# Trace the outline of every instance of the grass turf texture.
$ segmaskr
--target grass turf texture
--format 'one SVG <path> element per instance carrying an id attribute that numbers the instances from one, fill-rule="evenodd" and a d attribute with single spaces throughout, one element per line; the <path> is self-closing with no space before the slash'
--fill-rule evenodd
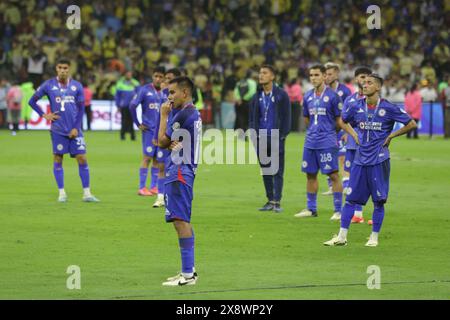
<path id="1" fill-rule="evenodd" d="M 328 221 L 333 212 L 332 197 L 318 195 L 318 218 L 297 219 L 292 216 L 305 207 L 305 177 L 300 171 L 304 135 L 292 134 L 287 139 L 285 183 L 282 214 L 261 213 L 256 210 L 265 202 L 262 180 L 257 165 L 201 165 L 195 182 L 193 216 L 192 220 L 196 236 L 196 267 L 200 276 L 197 286 L 170 288 L 160 286 L 166 277 L 176 274 L 181 269 L 178 242 L 172 225 L 164 223 L 164 210 L 151 208 L 154 197 L 137 197 L 138 175 L 141 148 L 140 141 L 119 141 L 118 132 L 86 132 L 92 190 L 102 203 L 82 203 L 81 185 L 75 160 L 65 157 L 65 187 L 70 201 L 65 204 L 57 203 L 57 188 L 53 177 L 50 137 L 48 132 L 21 132 L 15 137 L 1 130 L 0 173 L 0 298 L 5 299 L 412 299 L 448 299 L 450 290 L 449 255 L 450 142 L 442 139 L 407 141 L 403 136 L 392 141 L 391 190 L 378 248 L 368 248 L 364 246 L 371 229 L 367 224 L 350 226 L 348 247 L 325 248 L 322 243 L 338 231 L 339 223 Z M 381 270 L 381 290 L 370 290 L 365 286 L 369 276 L 366 272 L 369 265 L 378 265 Z M 78 265 L 81 269 L 81 290 L 67 290 L 68 265 Z M 326 190 L 325 176 L 320 176 L 320 193 Z M 364 212 L 366 219 L 371 217 L 372 204 Z"/>

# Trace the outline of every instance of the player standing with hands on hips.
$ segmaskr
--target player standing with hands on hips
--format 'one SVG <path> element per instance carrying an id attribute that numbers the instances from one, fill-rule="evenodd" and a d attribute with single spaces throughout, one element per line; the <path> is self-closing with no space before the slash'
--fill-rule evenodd
<path id="1" fill-rule="evenodd" d="M 84 202 L 100 202 L 97 198 L 91 194 L 90 187 L 90 178 L 89 169 L 86 156 L 86 147 L 81 127 L 84 110 L 84 97 L 82 84 L 75 80 L 70 78 L 69 72 L 70 66 L 70 61 L 63 58 L 57 61 L 56 67 L 57 77 L 45 81 L 37 90 L 29 101 L 29 105 L 42 117 L 51 122 L 51 127 L 50 131 L 53 148 L 54 162 L 54 174 L 59 191 L 58 202 L 67 202 L 67 197 L 64 187 L 63 155 L 69 153 L 71 157 L 75 157 L 78 163 L 80 176 L 84 193 L 82 198 Z M 46 114 L 42 111 L 37 102 L 42 96 L 47 96 L 50 102 L 50 106 L 51 112 Z"/>
<path id="2" fill-rule="evenodd" d="M 416 122 L 401 108 L 380 97 L 380 93 L 383 82 L 382 78 L 376 74 L 370 74 L 365 80 L 363 87 L 364 98 L 357 101 L 352 107 L 345 110 L 342 116 L 343 121 L 351 126 L 359 128 L 357 144 L 359 144 L 351 170 L 346 202 L 343 208 L 340 232 L 329 241 L 323 243 L 327 246 L 342 246 L 347 244 L 347 234 L 355 209 L 355 205 L 365 205 L 371 195 L 374 205 L 372 233 L 365 246 L 374 247 L 378 245 L 378 237 L 385 214 L 384 205 L 387 201 L 389 188 L 390 165 L 389 144 L 393 138 L 407 133 L 417 127 Z M 392 133 L 396 121 L 405 124 L 402 128 Z"/>

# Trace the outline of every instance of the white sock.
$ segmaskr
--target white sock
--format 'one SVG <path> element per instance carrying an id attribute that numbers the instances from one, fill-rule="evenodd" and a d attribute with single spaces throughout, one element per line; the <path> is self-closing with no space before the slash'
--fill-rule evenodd
<path id="1" fill-rule="evenodd" d="M 83 189 L 84 197 L 90 197 L 91 195 L 91 193 L 90 188 L 85 188 Z"/>
<path id="2" fill-rule="evenodd" d="M 65 196 L 66 194 L 65 189 L 64 191 L 64 187 L 63 189 L 59 189 L 59 195 L 61 196 Z"/>
<path id="3" fill-rule="evenodd" d="M 349 229 L 342 228 L 341 227 L 338 235 L 338 238 L 341 240 L 345 240 L 347 236 L 348 230 Z"/>
<path id="4" fill-rule="evenodd" d="M 183 276 L 188 279 L 188 278 L 192 278 L 193 276 L 193 272 L 191 273 L 182 273 Z"/>
<path id="5" fill-rule="evenodd" d="M 378 232 L 373 232 L 372 231 L 371 236 L 370 238 L 375 241 L 378 241 Z"/>
<path id="6" fill-rule="evenodd" d="M 362 215 L 362 211 L 355 211 L 354 213 L 354 217 L 355 216 L 359 218 L 362 218 L 363 216 Z"/>
<path id="7" fill-rule="evenodd" d="M 164 194 L 158 193 L 157 198 L 157 200 L 164 200 Z"/>

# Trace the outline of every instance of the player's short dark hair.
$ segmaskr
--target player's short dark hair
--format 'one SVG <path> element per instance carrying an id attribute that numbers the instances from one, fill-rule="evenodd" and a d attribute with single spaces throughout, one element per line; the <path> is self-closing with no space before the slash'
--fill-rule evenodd
<path id="1" fill-rule="evenodd" d="M 372 74 L 372 70 L 369 67 L 365 66 L 359 66 L 361 67 L 357 67 L 354 72 L 354 76 L 356 77 L 361 74 L 365 74 L 368 75 Z"/>
<path id="2" fill-rule="evenodd" d="M 322 74 L 326 73 L 326 69 L 324 65 L 320 64 L 314 64 L 316 65 L 312 65 L 309 69 L 309 71 L 315 69 L 317 69 L 321 71 L 321 73 L 324 73 Z"/>
<path id="3" fill-rule="evenodd" d="M 154 68 L 153 73 L 160 73 L 164 75 L 165 73 L 165 67 L 163 66 L 158 66 Z"/>
<path id="4" fill-rule="evenodd" d="M 56 63 L 56 65 L 61 64 L 66 64 L 70 66 L 71 64 L 69 59 L 67 58 L 61 57 L 63 58 L 59 58 Z"/>
<path id="5" fill-rule="evenodd" d="M 260 69 L 264 68 L 268 69 L 273 73 L 271 74 L 276 75 L 276 72 L 274 66 L 273 66 L 269 64 L 263 64 L 260 68 Z"/>
<path id="6" fill-rule="evenodd" d="M 383 84 L 383 80 L 384 81 L 382 77 L 378 74 L 376 73 L 372 73 L 367 76 L 375 79 L 379 82 L 380 86 L 384 85 Z"/>
<path id="7" fill-rule="evenodd" d="M 172 68 L 168 70 L 165 73 L 165 74 L 169 74 L 170 73 L 174 75 L 176 77 L 180 77 L 181 75 L 181 73 L 179 69 L 177 68 Z"/>
<path id="8" fill-rule="evenodd" d="M 192 80 L 189 77 L 185 76 L 179 76 L 181 77 L 177 77 L 169 81 L 169 84 L 177 84 L 177 86 L 184 89 L 185 88 L 187 88 L 192 96 L 193 92 L 194 92 L 194 84 Z"/>

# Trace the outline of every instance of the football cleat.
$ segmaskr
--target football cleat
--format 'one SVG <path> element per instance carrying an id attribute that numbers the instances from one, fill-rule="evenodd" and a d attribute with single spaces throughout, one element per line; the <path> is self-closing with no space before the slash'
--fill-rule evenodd
<path id="1" fill-rule="evenodd" d="M 164 207 L 165 205 L 164 199 L 162 198 L 158 198 L 153 205 L 153 208 L 157 208 Z"/>
<path id="2" fill-rule="evenodd" d="M 307 217 L 316 217 L 318 216 L 317 212 L 309 210 L 310 209 L 303 209 L 302 211 L 294 215 L 294 217 L 300 218 Z"/>
<path id="3" fill-rule="evenodd" d="M 270 201 L 268 202 L 262 207 L 257 210 L 261 211 L 272 211 L 274 208 L 274 203 L 273 203 Z"/>
<path id="4" fill-rule="evenodd" d="M 99 202 L 101 201 L 94 196 L 92 195 L 89 196 L 84 196 L 83 198 L 83 202 Z"/>
<path id="5" fill-rule="evenodd" d="M 339 212 L 334 212 L 333 216 L 329 219 L 332 221 L 340 221 L 341 219 L 341 213 Z"/>
<path id="6" fill-rule="evenodd" d="M 147 187 L 143 187 L 145 188 L 141 188 L 138 192 L 138 195 L 143 196 L 152 196 L 153 194 Z"/>
<path id="7" fill-rule="evenodd" d="M 351 219 L 351 223 L 364 223 L 364 221 L 365 221 L 363 217 L 361 217 L 353 216 L 352 221 Z"/>
<path id="8" fill-rule="evenodd" d="M 347 241 L 345 238 L 344 240 L 340 239 L 337 235 L 334 235 L 331 240 L 327 241 L 326 240 L 323 244 L 326 246 L 345 246 L 347 245 Z"/>
<path id="9" fill-rule="evenodd" d="M 173 279 L 162 283 L 163 286 L 178 286 L 191 285 L 195 285 L 197 280 L 197 278 L 194 273 L 194 275 L 190 278 L 187 278 L 181 274 L 179 274 L 176 276 L 168 279 Z"/>
<path id="10" fill-rule="evenodd" d="M 178 274 L 172 277 L 167 278 L 167 281 L 174 281 L 176 279 L 181 277 L 182 275 L 182 273 L 178 273 Z M 193 271 L 194 277 L 198 278 L 198 276 L 197 272 L 194 271 L 194 273 Z"/>
<path id="11" fill-rule="evenodd" d="M 368 220 L 368 225 L 373 225 L 373 220 Z"/>
<path id="12" fill-rule="evenodd" d="M 68 199 L 67 195 L 63 194 L 65 195 L 59 195 L 58 200 L 58 202 L 63 203 L 67 202 Z"/>
<path id="13" fill-rule="evenodd" d="M 378 241 L 371 238 L 369 238 L 369 239 L 365 245 L 365 246 L 370 247 L 374 247 L 378 246 Z"/>
<path id="14" fill-rule="evenodd" d="M 332 188 L 329 188 L 328 190 L 322 193 L 322 195 L 329 195 L 327 196 L 332 195 L 333 195 L 333 193 Z"/>
<path id="15" fill-rule="evenodd" d="M 280 203 L 275 203 L 273 207 L 273 211 L 276 213 L 281 213 L 283 210 L 280 205 Z"/>
<path id="16" fill-rule="evenodd" d="M 154 187 L 149 190 L 152 196 L 153 195 L 157 195 L 158 193 L 158 189 L 156 186 Z"/>

